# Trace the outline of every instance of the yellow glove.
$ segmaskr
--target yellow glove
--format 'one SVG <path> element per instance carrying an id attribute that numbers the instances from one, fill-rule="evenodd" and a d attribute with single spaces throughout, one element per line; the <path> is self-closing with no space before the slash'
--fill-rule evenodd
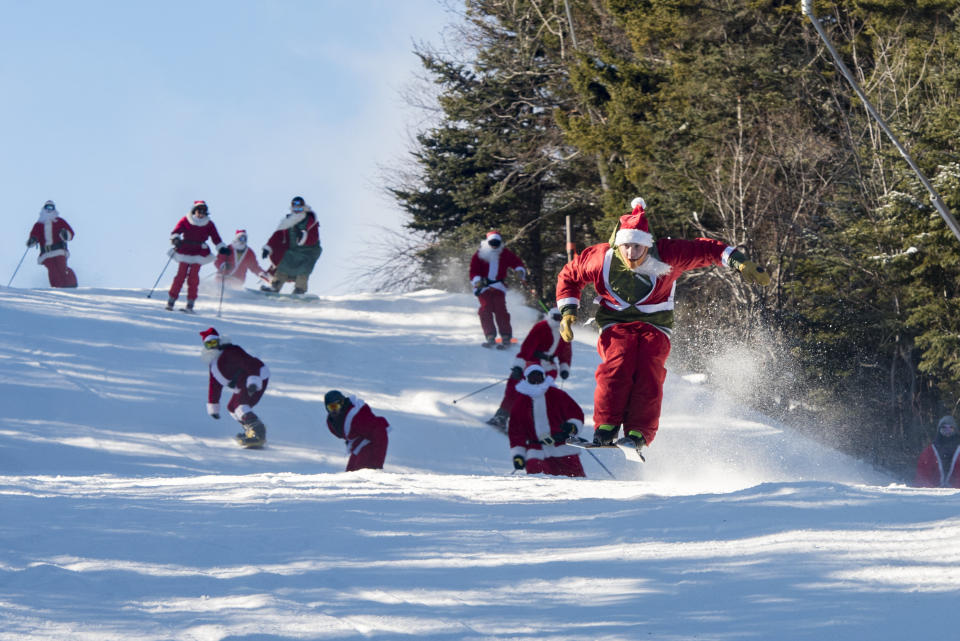
<path id="1" fill-rule="evenodd" d="M 769 285 L 771 281 L 770 277 L 763 268 L 752 261 L 744 261 L 738 266 L 744 281 L 750 284 L 757 284 L 764 287 Z"/>
<path id="2" fill-rule="evenodd" d="M 564 314 L 560 324 L 560 334 L 562 339 L 567 342 L 571 342 L 573 338 L 573 333 L 572 326 L 576 319 L 576 316 L 572 314 Z"/>

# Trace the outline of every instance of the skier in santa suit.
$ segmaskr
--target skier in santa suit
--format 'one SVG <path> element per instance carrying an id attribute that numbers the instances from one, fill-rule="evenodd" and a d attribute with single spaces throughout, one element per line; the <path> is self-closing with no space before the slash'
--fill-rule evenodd
<path id="1" fill-rule="evenodd" d="M 219 254 L 226 255 L 230 253 L 230 249 L 223 243 L 214 223 L 210 220 L 207 204 L 202 200 L 194 202 L 189 214 L 180 219 L 171 233 L 172 257 L 179 263 L 178 270 L 168 293 L 167 309 L 172 310 L 186 279 L 187 285 L 187 310 L 192 311 L 198 294 L 199 272 L 202 265 L 213 261 L 214 257 L 207 244 L 208 239 L 213 241 Z"/>
<path id="2" fill-rule="evenodd" d="M 262 250 L 262 258 L 271 260 L 272 265 L 269 270 L 271 277 L 271 285 L 260 287 L 265 291 L 279 292 L 285 282 L 294 281 L 294 294 L 306 294 L 308 286 L 308 280 L 316 262 L 322 253 L 319 236 L 319 227 L 316 214 L 305 202 L 302 197 L 296 196 L 291 200 L 290 211 L 282 220 Z"/>
<path id="3" fill-rule="evenodd" d="M 261 399 L 267 387 L 270 374 L 269 368 L 259 359 L 250 355 L 240 347 L 231 343 L 226 337 L 221 337 L 214 327 L 200 332 L 203 344 L 202 356 L 209 365 L 209 378 L 207 412 L 213 419 L 220 419 L 220 396 L 225 386 L 234 393 L 227 404 L 227 410 L 245 430 L 236 437 L 245 447 L 261 447 L 265 442 L 266 427 L 252 409 Z"/>
<path id="4" fill-rule="evenodd" d="M 585 477 L 578 450 L 566 444 L 566 440 L 582 428 L 584 415 L 578 404 L 565 392 L 554 385 L 554 378 L 545 375 L 544 369 L 538 362 L 527 364 L 523 372 L 525 378 L 516 385 L 517 397 L 511 409 L 508 426 L 508 436 L 515 470 L 525 469 L 528 474 L 541 473 L 560 476 Z"/>
<path id="5" fill-rule="evenodd" d="M 38 264 L 44 265 L 47 269 L 50 286 L 60 288 L 70 288 L 77 287 L 77 277 L 73 270 L 67 266 L 67 259 L 70 255 L 66 243 L 74 238 L 74 232 L 68 223 L 60 217 L 53 201 L 47 200 L 41 210 L 37 221 L 32 228 L 27 241 L 27 247 L 39 246 Z"/>
<path id="6" fill-rule="evenodd" d="M 562 316 L 556 307 L 548 311 L 547 317 L 533 326 L 521 345 L 520 350 L 513 362 L 502 401 L 494 416 L 487 423 L 496 427 L 505 428 L 513 402 L 516 396 L 515 388 L 523 376 L 523 368 L 530 362 L 538 362 L 544 369 L 547 377 L 565 379 L 569 377 L 572 354 L 570 343 L 561 339 L 559 330 Z"/>
<path id="7" fill-rule="evenodd" d="M 236 231 L 235 236 L 229 247 L 230 251 L 228 254 L 218 254 L 215 261 L 215 266 L 218 271 L 218 279 L 222 279 L 227 286 L 236 289 L 242 288 L 248 271 L 260 278 L 269 281 L 268 275 L 259 265 L 254 254 L 247 246 L 247 231 L 241 229 Z"/>
<path id="8" fill-rule="evenodd" d="M 480 305 L 478 312 L 487 347 L 495 345 L 498 329 L 501 339 L 500 349 L 508 348 L 512 338 L 512 329 L 505 296 L 506 290 L 505 278 L 510 270 L 518 274 L 522 283 L 526 286 L 526 269 L 521 259 L 503 245 L 502 239 L 498 231 L 490 230 L 482 242 L 479 249 L 471 258 L 469 277 Z"/>
<path id="9" fill-rule="evenodd" d="M 388 445 L 388 433 L 391 429 L 387 419 L 375 415 L 366 403 L 354 396 L 344 396 L 339 390 L 330 390 L 325 396 L 324 400 L 327 413 L 326 424 L 331 433 L 336 437 L 345 441 L 349 457 L 345 471 L 349 472 L 361 469 L 383 469 Z"/>
<path id="10" fill-rule="evenodd" d="M 666 372 L 664 365 L 670 350 L 670 337 L 674 321 L 674 298 L 676 281 L 684 271 L 717 264 L 737 268 L 746 282 L 765 286 L 770 283 L 769 274 L 733 247 L 716 240 L 701 238 L 691 240 L 664 238 L 655 240 L 650 233 L 643 198 L 635 198 L 632 212 L 621 217 L 609 242 L 588 247 L 561 270 L 556 289 L 557 305 L 562 314 L 560 333 L 565 341 L 571 341 L 581 292 L 586 285 L 593 285 L 601 302 L 595 317 L 600 330 L 597 346 L 602 361 L 595 374 L 597 384 L 594 396 L 594 442 L 608 445 L 616 440 L 621 426 L 638 450 L 653 441 L 658 430 L 663 388 Z"/>
<path id="11" fill-rule="evenodd" d="M 960 433 L 958 429 L 956 420 L 948 414 L 939 420 L 937 433 L 934 440 L 921 454 L 918 460 L 914 486 L 919 487 L 937 487 L 960 488 L 960 465 L 957 460 L 960 456 Z"/>

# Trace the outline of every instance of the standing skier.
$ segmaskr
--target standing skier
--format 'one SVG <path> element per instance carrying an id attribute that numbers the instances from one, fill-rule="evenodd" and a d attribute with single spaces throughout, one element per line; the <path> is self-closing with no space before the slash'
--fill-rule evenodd
<path id="1" fill-rule="evenodd" d="M 516 399 L 511 409 L 508 427 L 508 436 L 515 470 L 525 469 L 528 474 L 542 473 L 561 476 L 584 477 L 585 473 L 579 458 L 579 452 L 564 442 L 572 435 L 576 435 L 583 426 L 584 412 L 569 394 L 553 385 L 555 379 L 545 375 L 544 368 L 534 361 L 523 370 L 524 379 L 516 385 Z"/>
<path id="2" fill-rule="evenodd" d="M 508 349 L 512 338 L 512 329 L 505 296 L 507 287 L 504 281 L 510 269 L 518 274 L 522 283 L 526 286 L 526 269 L 522 260 L 515 254 L 505 247 L 498 231 L 490 230 L 482 242 L 479 249 L 471 258 L 469 277 L 480 305 L 478 313 L 485 338 L 484 347 L 495 346 L 498 329 L 501 338 L 500 349 Z"/>
<path id="3" fill-rule="evenodd" d="M 960 435 L 955 418 L 947 414 L 941 418 L 938 423 L 937 433 L 933 441 L 921 454 L 918 460 L 914 486 L 919 487 L 939 487 L 960 488 L 960 466 L 957 461 L 960 456 Z"/>
<path id="4" fill-rule="evenodd" d="M 272 266 L 269 271 L 272 275 L 271 286 L 262 286 L 261 290 L 278 292 L 286 281 L 294 281 L 293 293 L 298 295 L 307 293 L 309 276 L 322 252 L 319 236 L 318 221 L 315 212 L 306 205 L 303 197 L 297 196 L 291 200 L 290 211 L 282 220 L 262 250 L 262 258 L 271 260 Z"/>
<path id="5" fill-rule="evenodd" d="M 226 285 L 234 289 L 241 289 L 245 282 L 246 276 L 248 271 L 265 280 L 269 280 L 267 273 L 260 267 L 253 252 L 249 250 L 247 243 L 247 230 L 236 230 L 236 234 L 229 248 L 230 252 L 226 254 L 219 254 L 216 258 L 215 265 L 218 272 L 218 279 L 222 279 Z"/>
<path id="6" fill-rule="evenodd" d="M 220 255 L 230 254 L 230 249 L 224 245 L 214 224 L 210 219 L 207 205 L 202 199 L 194 202 L 189 214 L 180 219 L 171 233 L 172 257 L 179 263 L 178 270 L 168 293 L 167 310 L 172 310 L 186 279 L 187 285 L 187 300 L 186 311 L 192 311 L 198 294 L 199 280 L 199 272 L 202 265 L 213 261 L 214 257 L 207 244 L 208 239 L 213 241 Z"/>
<path id="7" fill-rule="evenodd" d="M 544 369 L 547 377 L 565 379 L 569 377 L 572 354 L 570 343 L 561 339 L 559 330 L 562 316 L 556 307 L 548 311 L 547 317 L 533 326 L 521 345 L 520 351 L 513 362 L 502 401 L 494 416 L 486 422 L 494 427 L 505 428 L 516 393 L 515 388 L 523 376 L 523 368 L 530 362 L 538 362 Z"/>
<path id="8" fill-rule="evenodd" d="M 237 439 L 243 447 L 258 448 L 265 444 L 265 425 L 251 409 L 259 402 L 267 387 L 270 374 L 269 368 L 259 359 L 252 356 L 240 347 L 231 343 L 226 337 L 221 337 L 213 327 L 200 332 L 203 344 L 202 358 L 209 364 L 208 413 L 214 419 L 220 419 L 220 401 L 223 386 L 231 390 L 233 394 L 227 405 L 227 410 L 241 425 L 244 431 L 237 434 Z"/>
<path id="9" fill-rule="evenodd" d="M 27 247 L 39 246 L 38 264 L 46 266 L 50 286 L 58 288 L 70 288 L 77 287 L 77 277 L 73 270 L 67 266 L 67 259 L 70 255 L 66 243 L 74 238 L 73 228 L 60 216 L 53 201 L 47 200 L 40 211 L 38 219 L 32 228 L 27 241 Z"/>
<path id="10" fill-rule="evenodd" d="M 324 401 L 327 413 L 326 424 L 331 433 L 336 437 L 345 441 L 349 457 L 345 471 L 349 472 L 361 469 L 382 469 L 386 457 L 390 427 L 387 419 L 375 415 L 366 403 L 354 396 L 346 397 L 338 390 L 332 390 L 326 393 Z"/>
<path id="11" fill-rule="evenodd" d="M 558 278 L 556 294 L 562 317 L 560 332 L 565 341 L 571 341 L 581 292 L 586 285 L 593 285 L 600 299 L 596 320 L 600 330 L 597 348 L 602 361 L 595 374 L 597 383 L 594 396 L 594 443 L 609 444 L 616 440 L 621 426 L 638 450 L 652 442 L 658 429 L 666 370 L 664 365 L 670 350 L 670 336 L 674 322 L 674 297 L 677 279 L 685 271 L 720 263 L 738 269 L 746 282 L 766 286 L 771 282 L 767 273 L 738 250 L 719 241 L 703 238 L 691 240 L 664 238 L 655 241 L 650 233 L 643 198 L 635 198 L 632 212 L 621 217 L 609 242 L 590 246 L 563 268 Z"/>

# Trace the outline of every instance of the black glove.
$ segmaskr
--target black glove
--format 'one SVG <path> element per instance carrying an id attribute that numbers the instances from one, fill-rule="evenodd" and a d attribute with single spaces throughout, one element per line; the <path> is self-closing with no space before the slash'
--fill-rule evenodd
<path id="1" fill-rule="evenodd" d="M 270 251 L 269 249 L 265 247 L 262 251 L 261 255 L 262 259 L 268 259 L 266 258 L 270 255 Z"/>
<path id="2" fill-rule="evenodd" d="M 569 371 L 567 370 L 561 370 L 560 373 L 560 377 L 565 380 L 569 377 Z"/>
<path id="3" fill-rule="evenodd" d="M 515 380 L 520 380 L 523 376 L 523 372 L 522 368 L 518 366 L 511 367 L 510 375 L 510 379 Z"/>
<path id="4" fill-rule="evenodd" d="M 214 419 L 219 419 L 220 417 L 219 413 L 213 413 L 209 415 Z"/>
<path id="5" fill-rule="evenodd" d="M 225 246 L 219 248 L 218 253 L 221 255 L 229 255 L 231 251 L 229 247 Z"/>
<path id="6" fill-rule="evenodd" d="M 479 297 L 481 293 L 481 289 L 479 287 L 475 289 L 474 290 L 473 292 L 475 296 Z"/>
<path id="7" fill-rule="evenodd" d="M 513 464 L 515 470 L 521 470 L 525 468 L 525 458 L 521 455 L 517 455 L 513 457 Z"/>
<path id="8" fill-rule="evenodd" d="M 232 267 L 231 263 L 228 261 L 226 261 L 220 265 L 218 269 L 221 273 L 226 273 L 230 271 Z"/>
<path id="9" fill-rule="evenodd" d="M 65 229 L 61 229 L 59 233 L 59 236 L 61 240 L 65 242 L 68 241 L 69 234 L 67 230 Z"/>
<path id="10" fill-rule="evenodd" d="M 38 242 L 35 238 L 31 237 L 29 237 L 27 242 L 26 244 L 28 248 L 34 246 L 38 244 Z"/>
<path id="11" fill-rule="evenodd" d="M 254 395 L 258 392 L 260 388 L 252 384 L 248 384 L 246 389 L 249 396 L 253 396 Z"/>
<path id="12" fill-rule="evenodd" d="M 550 361 L 553 357 L 545 352 L 539 351 L 534 351 L 534 357 L 541 360 L 546 360 Z"/>
<path id="13" fill-rule="evenodd" d="M 179 236 L 172 236 L 171 238 L 171 242 L 174 247 L 179 248 L 183 242 L 181 237 Z"/>
<path id="14" fill-rule="evenodd" d="M 578 429 L 575 423 L 568 421 L 560 425 L 560 431 L 556 438 L 557 443 L 565 442 L 569 437 L 578 433 Z"/>

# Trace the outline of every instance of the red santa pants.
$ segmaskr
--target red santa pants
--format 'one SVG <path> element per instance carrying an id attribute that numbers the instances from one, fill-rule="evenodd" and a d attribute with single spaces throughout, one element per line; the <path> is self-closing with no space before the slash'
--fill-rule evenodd
<path id="1" fill-rule="evenodd" d="M 597 368 L 595 376 L 597 384 L 594 397 L 594 424 L 623 425 L 624 434 L 633 429 L 642 433 L 647 443 L 652 443 L 658 429 L 666 370 L 664 365 L 670 351 L 670 340 L 663 332 L 644 322 L 617 323 L 603 330 L 598 341 L 598 349 L 602 362 Z"/>
<path id="2" fill-rule="evenodd" d="M 187 300 L 194 300 L 198 297 L 199 273 L 201 265 L 196 263 L 190 263 L 180 262 L 179 266 L 168 294 L 170 298 L 177 300 L 185 279 L 187 283 Z"/>
<path id="3" fill-rule="evenodd" d="M 346 472 L 355 471 L 361 469 L 382 469 L 385 461 L 388 443 L 388 439 L 385 433 L 381 439 L 372 440 L 367 443 L 357 452 L 351 455 L 348 461 L 346 468 Z"/>
<path id="4" fill-rule="evenodd" d="M 552 475 L 574 477 L 587 477 L 577 454 L 557 457 L 548 457 L 543 460 L 543 473 Z"/>
<path id="5" fill-rule="evenodd" d="M 236 391 L 227 404 L 227 409 L 230 414 L 236 417 L 239 422 L 240 418 L 235 413 L 236 409 L 242 407 L 251 408 L 255 406 L 262 397 L 267 387 L 269 379 L 263 379 L 263 383 L 260 389 L 252 394 L 249 394 L 246 388 L 242 387 Z"/>
<path id="6" fill-rule="evenodd" d="M 485 337 L 496 337 L 498 327 L 500 336 L 505 339 L 512 338 L 512 328 L 510 320 L 510 315 L 507 310 L 504 292 L 494 287 L 489 287 L 478 296 L 480 306 L 478 312 L 482 329 Z"/>
<path id="7" fill-rule="evenodd" d="M 50 286 L 60 288 L 68 288 L 77 287 L 77 278 L 73 270 L 67 266 L 67 260 L 65 255 L 59 255 L 44 259 L 42 264 L 46 267 Z"/>

